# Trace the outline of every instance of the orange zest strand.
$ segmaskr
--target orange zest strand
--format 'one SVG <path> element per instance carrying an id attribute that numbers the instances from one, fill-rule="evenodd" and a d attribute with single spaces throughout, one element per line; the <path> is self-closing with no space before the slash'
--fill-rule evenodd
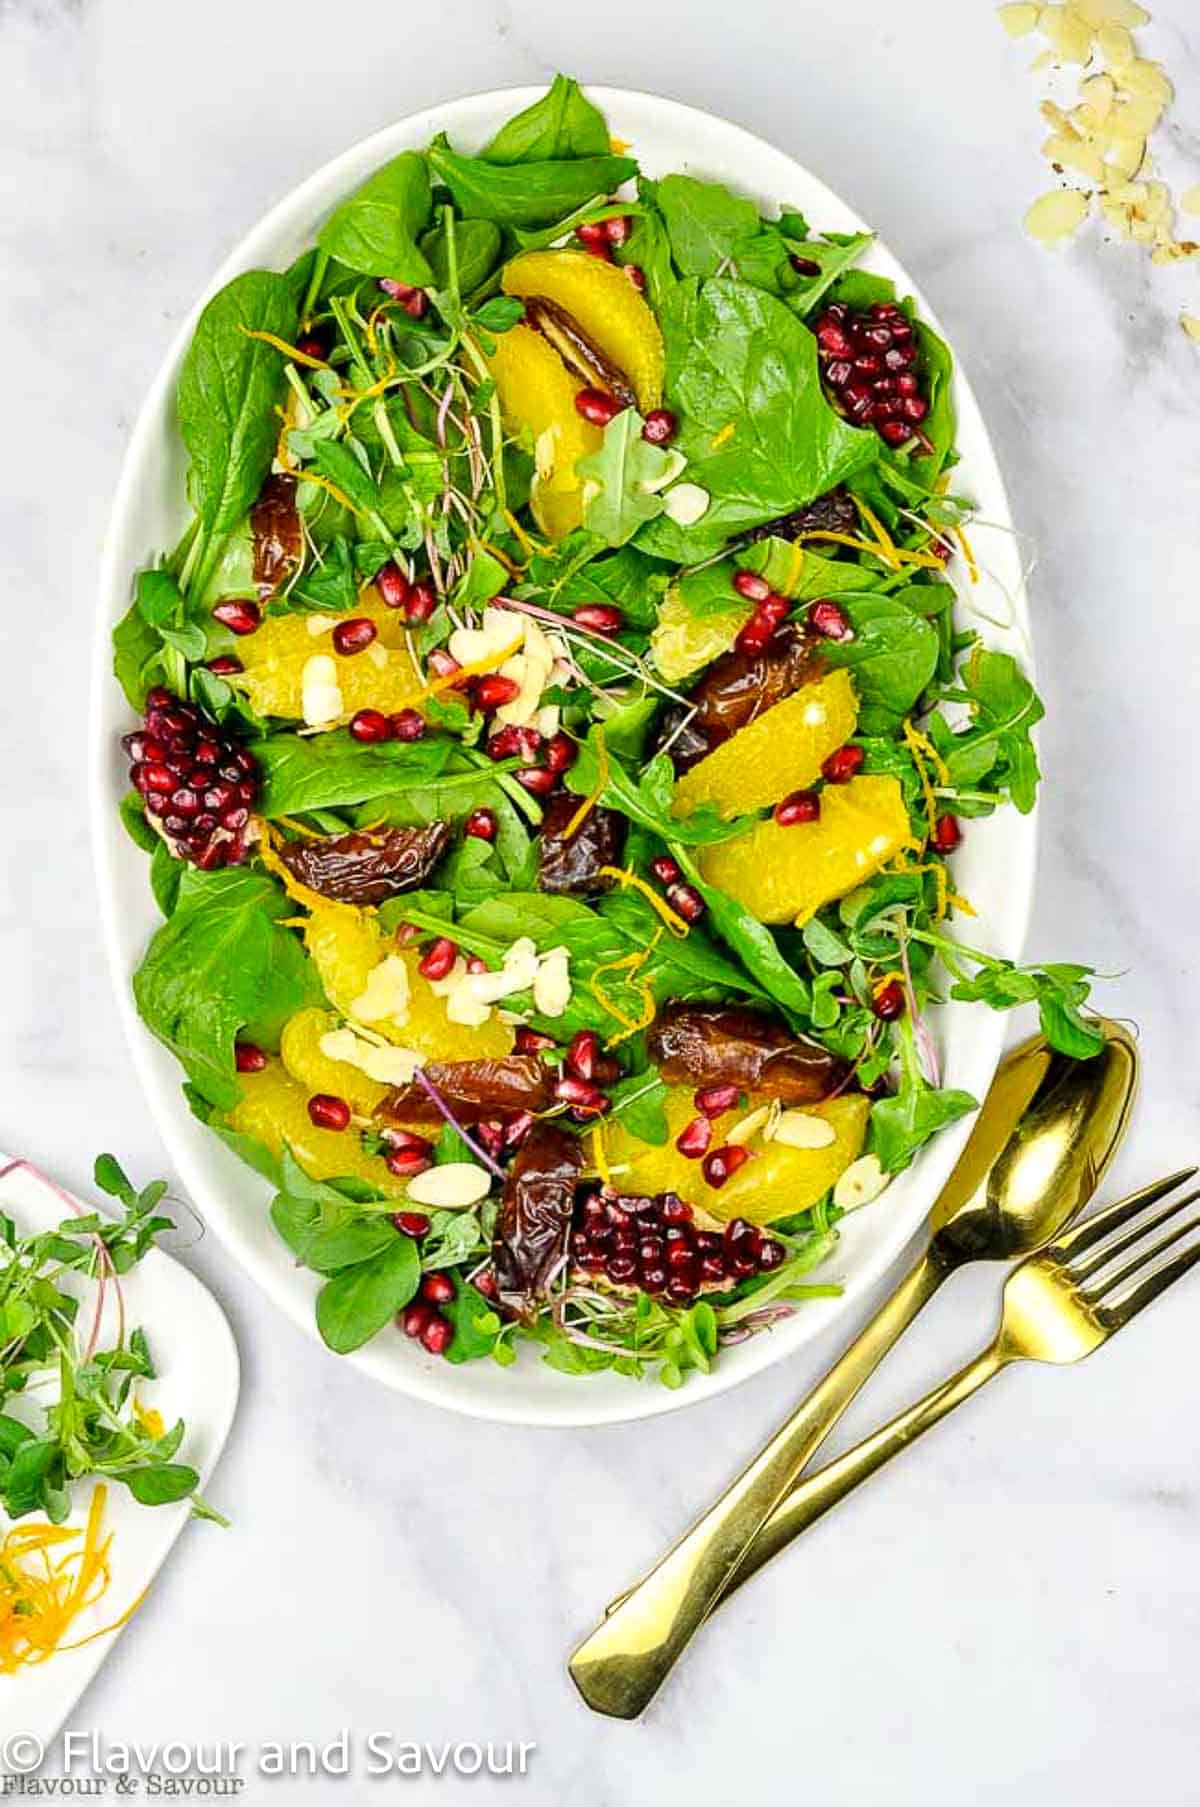
<path id="1" fill-rule="evenodd" d="M 274 825 L 263 821 L 257 852 L 263 866 L 279 880 L 288 896 L 308 911 L 328 910 L 345 911 L 355 916 L 360 914 L 358 906 L 317 893 L 295 877 L 277 852 L 276 842 L 280 838 Z M 288 919 L 290 926 L 309 927 L 307 919 Z"/>
<path id="2" fill-rule="evenodd" d="M 593 1129 L 591 1138 L 594 1164 L 604 1187 L 611 1188 L 612 1176 L 606 1157 L 602 1125 L 598 1122 Z"/>
<path id="3" fill-rule="evenodd" d="M 624 887 L 631 887 L 640 892 L 662 920 L 671 934 L 680 939 L 686 937 L 690 931 L 690 925 L 657 894 L 649 884 L 629 869 L 619 869 L 605 864 L 598 869 L 598 876 L 609 877 Z"/>
<path id="4" fill-rule="evenodd" d="M 495 670 L 520 650 L 524 637 L 522 629 L 522 634 L 502 649 L 479 659 L 465 663 L 457 669 L 429 681 L 413 698 L 414 702 L 428 696 L 435 695 L 446 689 L 456 687 L 465 679 Z"/>
<path id="5" fill-rule="evenodd" d="M 610 775 L 610 766 L 602 727 L 598 725 L 595 730 L 597 755 L 597 782 L 592 792 L 584 798 L 563 831 L 562 840 L 569 840 L 574 836 L 592 811 L 598 804 L 608 783 Z"/>
<path id="6" fill-rule="evenodd" d="M 881 545 L 856 536 L 835 531 L 818 529 L 805 532 L 797 536 L 798 542 L 820 541 L 836 543 L 878 558 L 895 570 L 907 565 L 942 570 L 941 561 L 931 554 L 920 551 L 892 546 L 886 552 Z"/>
<path id="7" fill-rule="evenodd" d="M 931 831 L 937 815 L 937 805 L 932 785 L 929 778 L 926 760 L 932 764 L 940 784 L 949 786 L 950 777 L 947 767 L 927 736 L 914 728 L 910 718 L 905 718 L 903 725 L 903 737 L 912 757 L 919 776 L 923 800 L 927 813 L 928 827 Z"/>
<path id="8" fill-rule="evenodd" d="M 590 978 L 589 987 L 599 1006 L 622 1026 L 622 1034 L 609 1038 L 604 1045 L 610 1049 L 647 1026 L 654 1020 L 656 1008 L 651 987 L 645 979 L 636 977 L 638 970 L 649 959 L 664 932 L 660 928 L 646 948 L 596 968 Z M 642 997 L 642 1015 L 636 1019 L 627 1015 L 605 991 L 600 982 L 601 975 L 610 972 L 622 972 L 628 975 L 626 983 Z"/>
<path id="9" fill-rule="evenodd" d="M 398 367 L 393 357 L 389 362 L 389 367 L 385 374 L 369 387 L 363 390 L 349 389 L 338 389 L 337 394 L 339 401 L 350 405 L 338 410 L 341 416 L 347 420 L 361 402 L 375 399 L 383 394 L 397 375 Z"/>
<path id="10" fill-rule="evenodd" d="M 973 584 L 978 584 L 980 575 L 979 566 L 971 544 L 962 528 L 957 527 L 952 530 L 961 549 L 967 566 L 969 581 Z"/>
<path id="11" fill-rule="evenodd" d="M 324 369 L 329 367 L 327 361 L 306 353 L 275 334 L 266 331 L 250 329 L 239 323 L 239 330 L 247 337 L 268 344 L 291 360 L 313 369 Z"/>
<path id="12" fill-rule="evenodd" d="M 545 542 L 540 542 L 531 538 L 513 513 L 509 509 L 504 509 L 504 517 L 509 527 L 527 555 L 531 558 L 535 553 L 546 550 Z"/>
<path id="13" fill-rule="evenodd" d="M 118 1619 L 70 1644 L 62 1641 L 75 1619 L 104 1595 L 111 1581 L 109 1554 L 112 1537 L 100 1535 L 107 1489 L 99 1482 L 94 1488 L 84 1530 L 26 1520 L 11 1527 L 0 1545 L 0 1673 L 15 1674 L 22 1668 L 43 1662 L 60 1649 L 77 1649 L 122 1627 L 137 1609 L 145 1595 L 140 1595 Z"/>
<path id="14" fill-rule="evenodd" d="M 355 514 L 363 513 L 339 487 L 328 479 L 316 473 L 308 467 L 297 474 L 301 483 L 311 483 L 330 494 L 341 506 L 345 507 Z"/>

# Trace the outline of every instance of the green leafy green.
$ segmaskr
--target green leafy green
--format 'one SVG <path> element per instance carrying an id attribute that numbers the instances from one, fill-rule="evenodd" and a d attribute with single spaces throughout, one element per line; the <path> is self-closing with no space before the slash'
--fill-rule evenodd
<path id="1" fill-rule="evenodd" d="M 959 1089 L 934 1089 L 921 1074 L 912 1025 L 906 1015 L 897 1026 L 900 1077 L 897 1093 L 873 1103 L 870 1120 L 870 1147 L 887 1173 L 896 1173 L 910 1164 L 921 1147 L 938 1131 L 978 1108 L 978 1102 L 971 1094 Z"/>
<path id="2" fill-rule="evenodd" d="M 715 277 L 732 257 L 738 241 L 755 232 L 759 224 L 755 204 L 718 183 L 701 181 L 689 175 L 670 174 L 656 182 L 656 200 L 666 224 L 674 261 L 685 277 Z"/>
<path id="3" fill-rule="evenodd" d="M 822 650 L 828 664 L 851 669 L 861 705 L 859 728 L 862 733 L 888 732 L 909 713 L 935 676 L 940 648 L 936 630 L 895 595 L 859 595 L 842 593 L 840 599 L 854 630 L 854 638 L 830 643 Z"/>
<path id="4" fill-rule="evenodd" d="M 260 810 L 268 819 L 363 803 L 403 794 L 411 787 L 424 785 L 440 776 L 457 747 L 449 736 L 429 736 L 412 743 L 360 744 L 341 731 L 307 737 L 276 735 L 252 744 L 251 749 L 259 763 L 261 778 Z"/>
<path id="5" fill-rule="evenodd" d="M 544 162 L 568 158 L 606 157 L 609 152 L 609 132 L 603 116 L 582 92 L 576 80 L 557 73 L 545 95 L 503 125 L 480 154 L 493 164 L 512 165 Z"/>
<path id="6" fill-rule="evenodd" d="M 659 836 L 689 845 L 704 845 L 727 840 L 752 827 L 753 817 L 740 817 L 726 822 L 707 804 L 678 819 L 673 815 L 674 771 L 668 754 L 657 755 L 635 779 L 603 742 L 603 724 L 592 725 L 575 762 L 564 778 L 568 789 L 581 797 L 593 796 L 606 766 L 606 774 L 598 798 L 599 805 L 615 810 Z"/>
<path id="7" fill-rule="evenodd" d="M 1044 714 L 1044 708 L 1031 682 L 1011 655 L 978 646 L 962 668 L 959 681 L 943 690 L 945 699 L 969 705 L 973 719 L 970 727 L 953 732 L 939 712 L 930 718 L 930 737 L 948 770 L 950 786 L 976 793 L 983 787 L 993 793 L 1006 792 L 1021 814 L 1033 809 L 1040 775 L 1031 731 Z"/>
<path id="8" fill-rule="evenodd" d="M 374 1255 L 341 1269 L 323 1284 L 316 1301 L 316 1323 L 323 1340 L 335 1353 L 346 1354 L 358 1349 L 382 1330 L 413 1297 L 420 1282 L 421 1264 L 414 1239 L 391 1230 L 391 1242 Z"/>
<path id="9" fill-rule="evenodd" d="M 424 156 L 406 150 L 390 161 L 338 205 L 317 236 L 321 249 L 348 267 L 368 276 L 385 277 L 417 288 L 433 283 L 433 269 L 416 241 L 429 223 L 431 210 L 430 183 Z"/>
<path id="10" fill-rule="evenodd" d="M 678 838 L 671 842 L 672 853 L 705 902 L 712 925 L 765 993 L 776 1002 L 793 1018 L 807 1018 L 811 1010 L 811 993 L 806 982 L 785 959 L 771 930 L 730 894 L 706 882 Z"/>
<path id="11" fill-rule="evenodd" d="M 642 525 L 663 511 L 663 500 L 658 490 L 669 478 L 677 462 L 669 451 L 642 438 L 643 419 L 634 408 L 626 408 L 605 426 L 602 448 L 577 461 L 576 471 L 585 481 L 585 522 L 587 529 L 609 546 L 622 547 Z"/>
<path id="12" fill-rule="evenodd" d="M 608 155 L 528 161 L 508 165 L 454 153 L 443 135 L 434 140 L 428 153 L 433 175 L 448 188 L 458 209 L 466 219 L 487 219 L 506 227 L 546 227 L 570 214 L 595 197 L 606 195 L 636 174 L 636 165 L 630 158 Z"/>

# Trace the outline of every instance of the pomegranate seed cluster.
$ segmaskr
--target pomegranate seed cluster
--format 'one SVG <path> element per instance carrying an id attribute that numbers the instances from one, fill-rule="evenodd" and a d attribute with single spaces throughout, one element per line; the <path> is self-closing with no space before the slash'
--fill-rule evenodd
<path id="1" fill-rule="evenodd" d="M 130 760 L 130 780 L 143 799 L 144 807 L 175 854 L 206 870 L 240 863 L 247 853 L 247 830 L 260 785 L 256 759 L 223 729 L 201 716 L 198 710 L 160 686 L 148 693 L 143 727 L 124 737 L 122 744 Z"/>
<path id="2" fill-rule="evenodd" d="M 916 368 L 920 354 L 914 327 L 896 303 L 876 303 L 861 311 L 834 302 L 819 315 L 814 325 L 822 378 L 839 410 L 857 424 L 872 425 L 888 445 L 899 446 L 919 433 L 920 424 L 928 414 L 928 401 L 922 396 Z"/>
<path id="3" fill-rule="evenodd" d="M 783 1244 L 743 1219 L 733 1219 L 721 1232 L 701 1230 L 694 1224 L 692 1208 L 674 1192 L 632 1197 L 602 1190 L 586 1193 L 578 1207 L 570 1246 L 573 1265 L 584 1278 L 602 1278 L 623 1289 L 639 1289 L 675 1305 L 689 1305 L 703 1290 L 726 1290 L 752 1275 L 773 1271 L 787 1258 Z"/>

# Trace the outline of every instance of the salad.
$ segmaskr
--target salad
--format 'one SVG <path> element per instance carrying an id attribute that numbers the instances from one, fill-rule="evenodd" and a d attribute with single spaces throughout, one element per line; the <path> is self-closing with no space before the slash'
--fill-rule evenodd
<path id="1" fill-rule="evenodd" d="M 976 578 L 968 497 L 956 494 L 951 352 L 889 281 L 858 267 L 871 235 L 834 233 L 682 172 L 648 179 L 577 84 L 563 76 L 474 156 L 445 140 L 399 154 L 341 202 L 291 269 L 239 274 L 201 313 L 177 391 L 192 517 L 180 544 L 139 575 L 114 639 L 115 672 L 140 723 L 124 738 L 132 783 L 121 809 L 164 917 L 133 980 L 141 1018 L 181 1062 L 191 1109 L 276 1187 L 270 1218 L 292 1257 L 318 1274 L 317 1325 L 335 1351 L 403 1333 L 448 1361 L 511 1360 L 530 1342 L 559 1370 L 683 1378 L 829 1288 L 813 1280 L 846 1211 L 873 1202 L 927 1140 L 977 1104 L 942 1081 L 928 1019 L 945 995 L 996 1009 L 1036 1001 L 1051 1042 L 1080 1056 L 1098 1050 L 1084 966 L 1019 967 L 986 951 L 986 927 L 956 890 L 952 856 L 976 820 L 1003 806 L 1032 809 L 1039 775 L 1031 732 L 1043 708 L 1016 659 L 982 645 L 952 577 Z"/>

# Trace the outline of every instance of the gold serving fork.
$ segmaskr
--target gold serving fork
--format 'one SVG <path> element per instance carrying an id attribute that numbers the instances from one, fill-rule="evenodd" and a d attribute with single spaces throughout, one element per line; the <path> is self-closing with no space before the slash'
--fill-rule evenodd
<path id="1" fill-rule="evenodd" d="M 1091 1354 L 1200 1260 L 1200 1241 L 1178 1247 L 1200 1227 L 1200 1215 L 1184 1216 L 1200 1196 L 1194 1189 L 1145 1219 L 1142 1215 L 1197 1173 L 1193 1167 L 1159 1181 L 1080 1222 L 1028 1256 L 1012 1270 L 1004 1288 L 1001 1325 L 989 1346 L 955 1375 L 853 1449 L 795 1487 L 756 1538 L 728 1581 L 728 1592 L 861 1483 L 1010 1364 L 1023 1359 L 1066 1365 Z M 589 1707 L 612 1716 L 635 1717 L 654 1695 L 680 1651 L 671 1651 L 667 1662 L 646 1660 L 662 1650 L 659 1603 L 652 1600 L 650 1618 L 641 1628 L 630 1616 L 637 1591 L 577 1649 L 570 1663 L 571 1674 Z"/>

